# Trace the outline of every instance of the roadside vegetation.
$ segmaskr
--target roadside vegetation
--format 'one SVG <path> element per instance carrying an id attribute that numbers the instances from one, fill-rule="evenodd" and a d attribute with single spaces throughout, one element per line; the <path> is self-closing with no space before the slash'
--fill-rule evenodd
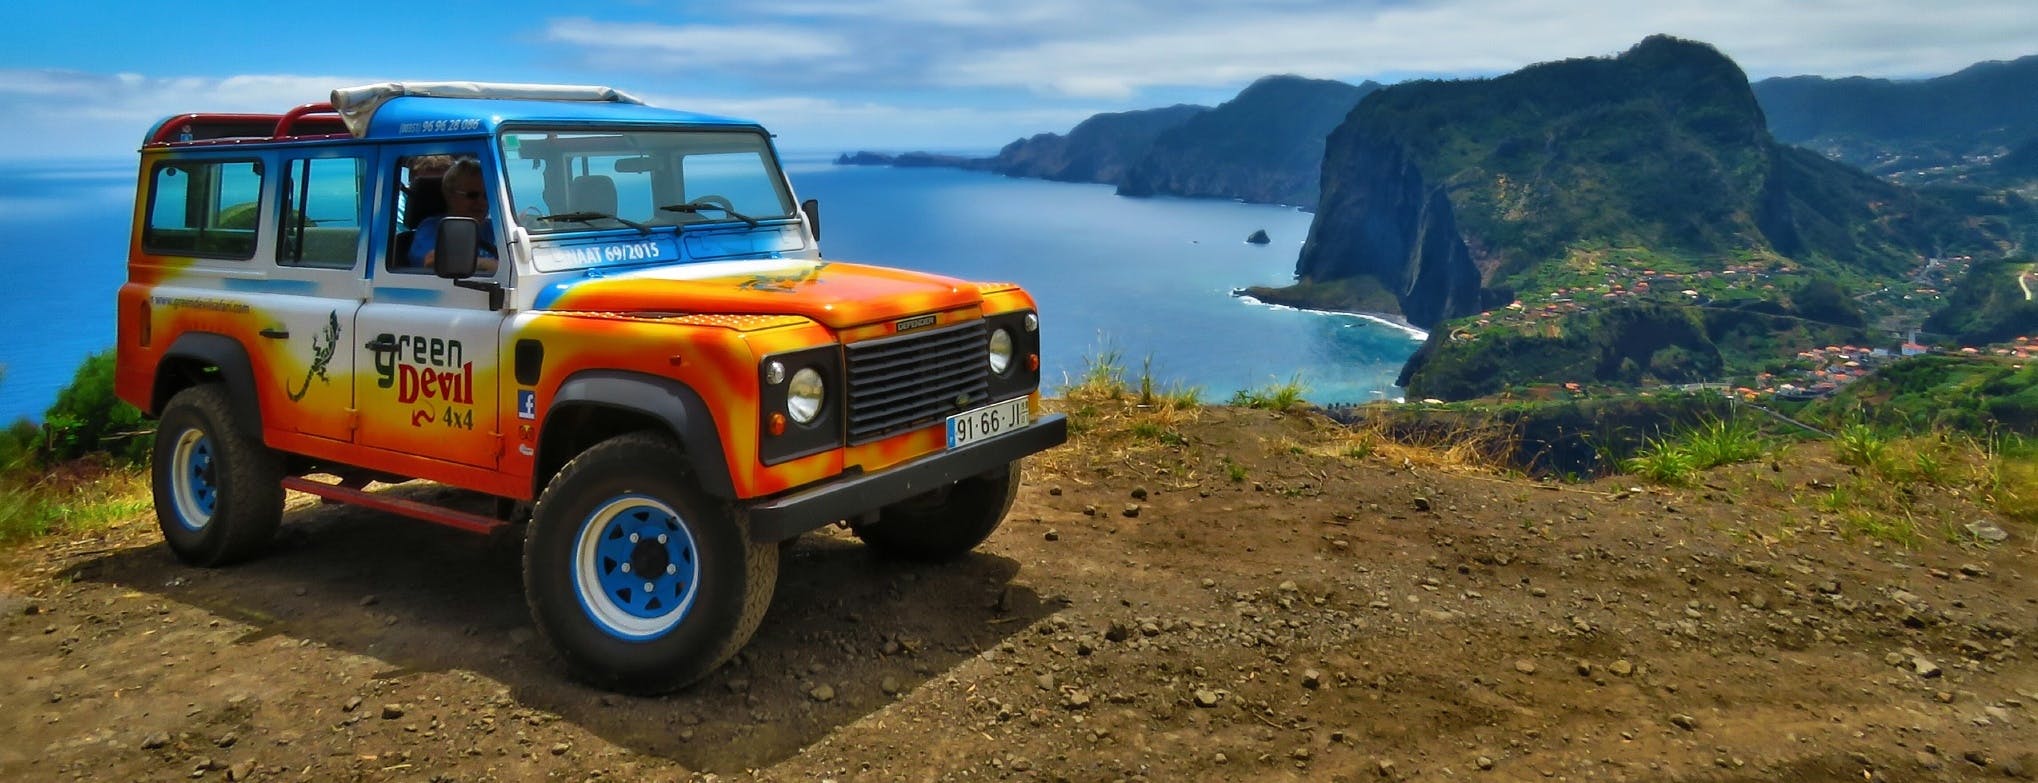
<path id="1" fill-rule="evenodd" d="M 2007 523 L 2038 525 L 2038 447 L 2020 402 L 2038 393 L 2038 374 L 1985 363 L 1936 361 L 1902 365 L 1892 377 L 1861 384 L 1866 394 L 1792 411 L 1823 429 L 1800 427 L 1695 395 L 1529 403 L 1519 401 L 1367 406 L 1335 411 L 1335 421 L 1310 404 L 1300 376 L 1233 392 L 1222 407 L 1206 401 L 1202 389 L 1156 379 L 1150 358 L 1133 365 L 1115 348 L 1088 355 L 1080 371 L 1051 392 L 1051 405 L 1070 415 L 1073 444 L 1040 456 L 1053 467 L 1108 472 L 1142 464 L 1165 483 L 1210 475 L 1229 485 L 1262 481 L 1272 458 L 1303 456 L 1403 469 L 1482 473 L 1544 482 L 1583 481 L 1617 473 L 1675 492 L 1767 483 L 1786 502 L 1803 508 L 1805 523 L 1909 547 L 1926 538 L 1990 543 L 1988 527 L 1936 515 L 1933 498 L 1950 495 L 1981 499 Z M 0 544 L 61 531 L 87 531 L 148 514 L 150 502 L 146 465 L 152 438 L 150 423 L 112 395 L 112 357 L 110 352 L 89 357 L 38 426 L 23 419 L 0 431 Z M 1241 426 L 1231 442 L 1198 442 L 1188 433 L 1215 410 L 1235 420 L 1247 413 L 1303 422 L 1279 435 Z M 1845 468 L 1836 476 L 1789 481 L 1785 470 L 1819 461 Z M 1731 467 L 1748 463 L 1760 466 L 1734 474 Z"/>
<path id="2" fill-rule="evenodd" d="M 93 530 L 147 513 L 151 503 L 146 468 L 154 428 L 136 409 L 115 397 L 112 389 L 114 357 L 110 350 L 88 357 L 45 415 L 42 427 L 23 419 L 0 431 L 0 543 L 10 543 L 53 532 Z"/>
<path id="3" fill-rule="evenodd" d="M 1077 435 L 1071 445 L 1043 456 L 1059 468 L 1080 467 L 1107 476 L 1124 465 L 1185 486 L 1208 474 L 1222 484 L 1258 484 L 1282 457 L 1307 457 L 1389 469 L 1470 472 L 1550 486 L 1618 477 L 1615 492 L 1720 494 L 1788 509 L 1782 528 L 1744 531 L 1768 539 L 1818 532 L 1911 548 L 1930 540 L 1992 545 L 2002 525 L 2038 525 L 2038 440 L 1996 428 L 1971 431 L 1953 425 L 1980 417 L 1960 416 L 1954 397 L 2005 412 L 1999 397 L 2025 393 L 1991 372 L 1988 393 L 1978 395 L 1972 375 L 1952 375 L 1961 391 L 1913 392 L 1900 415 L 1864 416 L 1857 409 L 1797 409 L 1811 424 L 1705 393 L 1549 401 L 1479 401 L 1433 405 L 1370 405 L 1322 411 L 1309 403 L 1299 378 L 1232 393 L 1227 408 L 1205 408 L 1198 390 L 1167 386 L 1153 377 L 1149 362 L 1132 369 L 1114 350 L 1088 356 L 1082 371 L 1058 391 Z M 1185 429 L 1216 410 L 1245 426 L 1225 435 L 1239 442 L 1209 442 L 1211 428 Z M 1254 430 L 1250 410 L 1301 424 L 1279 430 Z M 1960 517 L 1946 509 L 1977 504 L 1996 511 L 1995 520 Z M 1928 399 L 1942 404 L 1937 417 L 1917 415 Z"/>

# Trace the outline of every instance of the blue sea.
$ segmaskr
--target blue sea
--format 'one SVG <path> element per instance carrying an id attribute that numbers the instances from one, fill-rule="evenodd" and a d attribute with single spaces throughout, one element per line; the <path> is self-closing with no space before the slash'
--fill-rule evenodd
<path id="1" fill-rule="evenodd" d="M 906 267 L 977 280 L 1014 281 L 1028 288 L 1040 305 L 1048 392 L 1079 379 L 1088 362 L 1113 355 L 1134 380 L 1144 365 L 1165 386 L 1199 387 L 1207 401 L 1221 402 L 1239 390 L 1299 379 L 1313 403 L 1356 402 L 1401 395 L 1392 384 L 1401 365 L 1419 344 L 1421 334 L 1366 317 L 1315 313 L 1263 305 L 1230 295 L 1239 286 L 1288 283 L 1312 216 L 1290 208 L 1215 200 L 1117 197 L 1110 186 L 1044 182 L 960 170 L 834 166 L 825 155 L 791 156 L 786 163 L 799 196 L 822 201 L 823 250 L 826 258 Z M 84 358 L 114 342 L 114 295 L 123 278 L 135 178 L 132 159 L 0 164 L 0 233 L 9 249 L 0 255 L 0 278 L 8 303 L 0 314 L 0 421 L 39 419 Z M 1270 234 L 1272 244 L 1257 246 L 1242 241 L 1259 228 Z"/>

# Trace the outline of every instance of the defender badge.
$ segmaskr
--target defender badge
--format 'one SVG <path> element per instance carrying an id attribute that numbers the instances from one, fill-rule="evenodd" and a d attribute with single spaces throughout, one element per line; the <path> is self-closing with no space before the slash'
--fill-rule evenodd
<path id="1" fill-rule="evenodd" d="M 895 333 L 901 333 L 933 325 L 937 319 L 935 315 L 929 314 L 900 320 L 895 323 Z"/>

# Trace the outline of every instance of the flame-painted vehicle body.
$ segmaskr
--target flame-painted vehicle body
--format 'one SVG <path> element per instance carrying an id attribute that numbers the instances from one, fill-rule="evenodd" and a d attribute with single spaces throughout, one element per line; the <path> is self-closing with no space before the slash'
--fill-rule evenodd
<path id="1" fill-rule="evenodd" d="M 960 556 L 988 536 L 1012 503 L 1021 458 L 1064 441 L 1066 420 L 1039 410 L 1039 322 L 1032 299 L 1018 287 L 822 259 L 816 203 L 797 203 L 766 131 L 749 122 L 654 108 L 609 89 L 471 84 L 388 84 L 334 91 L 333 101 L 274 115 L 180 114 L 150 130 L 141 152 L 128 281 L 118 293 L 118 394 L 160 420 L 154 472 L 157 513 L 170 548 L 190 563 L 219 565 L 256 555 L 274 533 L 288 489 L 477 531 L 524 531 L 526 596 L 538 627 L 578 676 L 610 688 L 661 692 L 700 678 L 744 644 L 768 606 L 781 542 L 838 521 L 886 553 L 927 558 Z M 494 516 L 426 505 L 366 485 L 420 478 L 497 497 Z M 421 173 L 447 156 L 478 167 L 486 218 L 440 214 L 448 182 Z M 435 263 L 420 267 L 406 250 L 436 230 Z"/>

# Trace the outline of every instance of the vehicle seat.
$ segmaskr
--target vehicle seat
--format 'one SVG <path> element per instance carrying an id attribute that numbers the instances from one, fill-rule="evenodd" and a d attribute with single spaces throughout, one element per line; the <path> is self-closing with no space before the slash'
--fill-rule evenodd
<path id="1" fill-rule="evenodd" d="M 403 223 L 406 228 L 414 229 L 426 219 L 432 216 L 445 214 L 448 208 L 442 187 L 442 176 L 421 176 L 412 180 L 407 189 L 407 195 L 403 216 Z"/>
<path id="2" fill-rule="evenodd" d="M 413 270 L 422 268 L 411 263 L 409 259 L 409 253 L 417 234 L 416 229 L 407 229 L 399 232 L 396 236 L 389 262 L 390 268 L 394 270 Z"/>
<path id="3" fill-rule="evenodd" d="M 583 175 L 572 179 L 569 188 L 569 196 L 573 211 L 585 211 L 616 215 L 618 207 L 618 199 L 617 190 L 612 178 L 605 175 Z"/>

